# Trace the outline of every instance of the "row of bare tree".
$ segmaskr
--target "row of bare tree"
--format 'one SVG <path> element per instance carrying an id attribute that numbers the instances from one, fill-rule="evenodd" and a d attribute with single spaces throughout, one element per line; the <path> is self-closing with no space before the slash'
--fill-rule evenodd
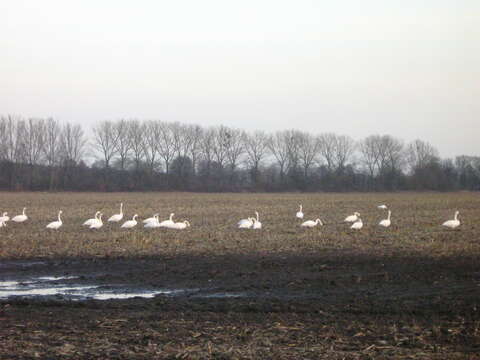
<path id="1" fill-rule="evenodd" d="M 375 190 L 420 189 L 447 190 L 457 188 L 479 188 L 480 162 L 476 157 L 458 157 L 455 163 L 451 160 L 441 160 L 437 150 L 426 141 L 416 140 L 408 144 L 390 135 L 372 135 L 357 142 L 348 136 L 329 133 L 316 135 L 296 130 L 277 131 L 271 134 L 260 131 L 252 132 L 221 126 L 207 128 L 175 122 L 127 120 L 103 121 L 96 123 L 87 136 L 81 126 L 55 120 L 2 116 L 0 120 L 0 161 L 8 175 L 0 177 L 1 187 L 34 189 L 46 187 L 45 176 L 48 172 L 48 189 L 133 190 L 167 190 L 171 189 L 221 191 L 260 190 Z M 74 179 L 80 175 L 85 178 L 80 181 Z"/>

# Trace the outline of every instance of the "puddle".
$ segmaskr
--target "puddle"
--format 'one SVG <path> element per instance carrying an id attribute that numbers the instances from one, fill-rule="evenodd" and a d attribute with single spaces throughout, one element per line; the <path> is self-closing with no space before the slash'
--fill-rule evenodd
<path id="1" fill-rule="evenodd" d="M 249 296 L 245 293 L 225 293 L 221 292 L 223 293 L 213 293 L 201 295 L 199 295 L 199 297 L 208 298 L 240 298 Z"/>
<path id="2" fill-rule="evenodd" d="M 73 283 L 72 280 L 81 278 L 78 276 L 42 276 L 40 277 L 35 277 L 16 279 L 11 279 L 0 281 L 0 300 L 15 298 L 31 298 L 52 297 L 75 301 L 88 300 L 107 300 L 139 298 L 149 299 L 158 295 L 169 296 L 191 296 L 209 298 L 218 298 L 239 297 L 244 295 L 239 293 L 208 293 L 213 289 L 201 289 L 197 288 L 185 289 L 141 288 L 123 285 L 102 285 L 93 283 L 87 284 L 83 284 Z"/>

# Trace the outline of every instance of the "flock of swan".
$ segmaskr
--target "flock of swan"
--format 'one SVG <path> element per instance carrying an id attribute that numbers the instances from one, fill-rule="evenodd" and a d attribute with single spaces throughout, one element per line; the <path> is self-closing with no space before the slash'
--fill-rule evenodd
<path id="1" fill-rule="evenodd" d="M 174 213 L 170 214 L 169 219 L 160 221 L 158 213 L 142 221 L 144 228 L 159 228 L 161 227 L 181 230 L 191 226 L 188 220 L 177 222 L 173 221 Z M 259 213 L 255 211 L 255 217 L 250 217 L 240 220 L 237 224 L 238 228 L 243 229 L 262 229 L 262 224 L 259 219 Z M 12 221 L 16 223 L 22 223 L 28 220 L 26 213 L 26 208 L 23 208 L 23 213 L 10 219 L 6 211 L 0 218 L 0 228 L 6 227 L 8 221 Z M 99 229 L 104 226 L 102 218 L 104 214 L 97 210 L 93 218 L 86 220 L 82 225 L 94 229 Z M 353 214 L 345 218 L 343 222 L 351 224 L 350 228 L 354 230 L 359 230 L 363 228 L 363 223 L 359 212 L 354 212 Z M 382 227 L 387 228 L 391 226 L 391 210 L 385 205 L 379 205 L 377 209 L 388 210 L 387 218 L 380 221 L 378 225 Z M 455 211 L 454 219 L 446 221 L 441 225 L 449 228 L 454 229 L 460 226 L 459 211 Z M 63 210 L 59 210 L 57 221 L 50 222 L 46 227 L 48 229 L 58 230 L 63 224 L 61 217 Z M 124 216 L 123 209 L 123 202 L 120 205 L 120 212 L 111 216 L 107 221 L 111 223 L 118 223 L 122 221 Z M 312 228 L 318 225 L 323 226 L 322 220 L 318 218 L 315 220 L 308 220 L 301 223 L 300 227 Z M 124 222 L 121 226 L 122 229 L 131 229 L 137 226 L 137 222 L 138 214 L 135 214 L 132 219 Z M 297 219 L 304 219 L 303 207 L 299 204 L 299 210 L 295 215 Z"/>

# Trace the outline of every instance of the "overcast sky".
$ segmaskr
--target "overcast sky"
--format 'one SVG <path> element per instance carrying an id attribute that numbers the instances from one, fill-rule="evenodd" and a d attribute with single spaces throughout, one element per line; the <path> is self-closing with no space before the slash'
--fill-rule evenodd
<path id="1" fill-rule="evenodd" d="M 306 0 L 254 0 L 98 1 L 13 0 L 0 2 L 0 113 L 41 117 L 52 116 L 62 120 L 92 124 L 99 120 L 123 118 L 157 119 L 211 125 L 222 124 L 247 129 L 275 130 L 293 128 L 315 132 L 335 132 L 359 139 L 370 134 L 392 134 L 407 141 L 419 138 L 430 141 L 444 157 L 465 154 L 480 155 L 480 0 L 342 0 L 336 1 Z"/>

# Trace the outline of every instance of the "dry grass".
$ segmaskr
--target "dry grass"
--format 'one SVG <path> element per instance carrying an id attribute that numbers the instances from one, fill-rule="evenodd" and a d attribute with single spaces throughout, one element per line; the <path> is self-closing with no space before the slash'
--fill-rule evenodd
<path id="1" fill-rule="evenodd" d="M 78 193 L 61 194 L 33 193 L 1 193 L 1 211 L 7 211 L 11 214 L 19 213 L 24 205 L 31 220 L 24 224 L 10 224 L 0 230 L 0 258 L 62 257 L 80 256 L 85 257 L 111 256 L 173 255 L 181 253 L 214 254 L 265 252 L 313 252 L 335 250 L 373 252 L 377 254 L 410 253 L 438 256 L 469 254 L 480 254 L 480 224 L 476 221 L 480 216 L 480 195 L 475 193 L 435 194 L 214 194 L 154 193 L 88 194 Z M 161 212 L 161 218 L 167 218 L 170 212 L 175 212 L 177 219 L 189 219 L 193 227 L 183 231 L 161 229 L 145 230 L 139 225 L 134 230 L 121 230 L 118 224 L 107 224 L 97 231 L 82 228 L 81 224 L 97 210 L 104 211 L 106 217 L 118 212 L 118 204 L 123 201 L 125 205 L 125 221 L 137 212 L 142 220 L 156 212 Z M 234 226 L 238 220 L 252 214 L 254 210 L 259 210 L 264 229 L 260 231 L 240 231 Z M 299 203 L 303 203 L 306 219 L 322 218 L 326 226 L 307 230 L 300 228 L 294 216 Z M 365 224 L 363 231 L 353 233 L 341 220 L 354 211 L 360 211 Z M 463 223 L 459 231 L 449 231 L 439 226 L 443 221 L 452 217 L 454 209 L 460 209 Z M 386 230 L 375 226 L 386 214 L 375 207 L 381 203 L 389 204 L 393 212 L 393 226 Z M 63 209 L 64 226 L 58 231 L 47 231 L 44 226 L 49 222 L 55 220 L 58 209 Z"/>

